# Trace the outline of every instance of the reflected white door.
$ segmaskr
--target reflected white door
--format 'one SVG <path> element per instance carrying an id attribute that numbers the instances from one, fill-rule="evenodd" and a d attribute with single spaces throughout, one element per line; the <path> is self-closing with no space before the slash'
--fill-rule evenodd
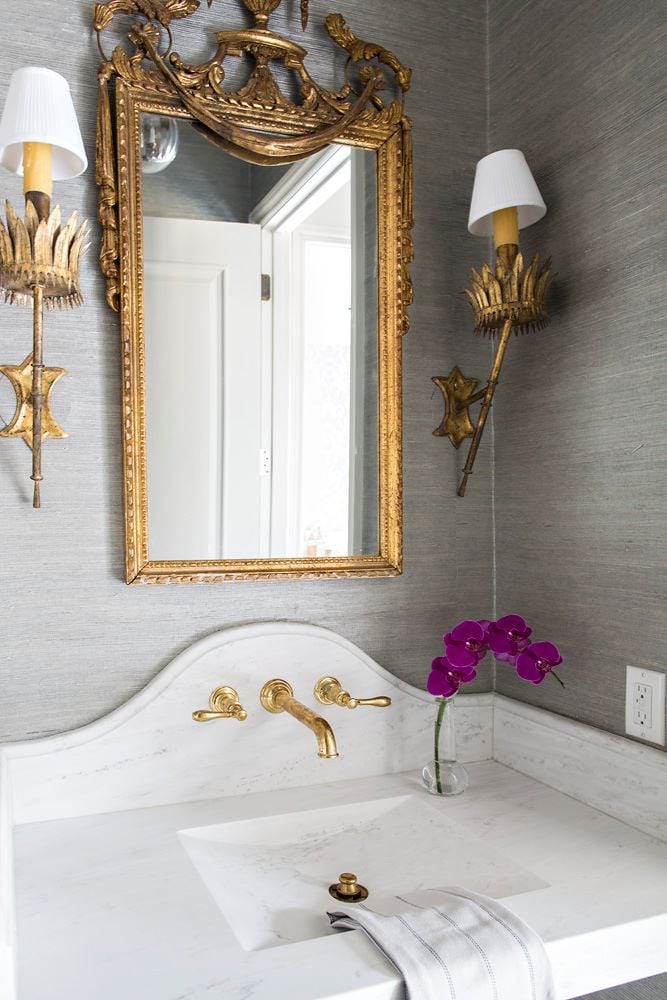
<path id="1" fill-rule="evenodd" d="M 257 373 L 262 371 L 261 282 L 261 246 L 259 225 L 146 217 L 143 221 L 144 253 L 144 297 L 146 372 L 147 477 L 149 494 L 162 500 L 149 504 L 149 559 L 158 560 L 240 558 L 268 554 L 268 492 L 271 485 L 259 458 L 271 443 L 263 439 L 263 410 L 271 401 L 262 398 L 262 385 Z"/>

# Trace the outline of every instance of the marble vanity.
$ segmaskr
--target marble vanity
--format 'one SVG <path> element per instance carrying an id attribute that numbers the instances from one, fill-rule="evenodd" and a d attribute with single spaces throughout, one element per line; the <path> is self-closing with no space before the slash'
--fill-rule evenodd
<path id="1" fill-rule="evenodd" d="M 115 1000 L 274 999 L 354 998 L 400 1000 L 403 986 L 394 968 L 357 932 L 332 932 L 324 912 L 333 905 L 326 888 L 344 869 L 355 871 L 373 894 L 460 883 L 502 899 L 541 934 L 553 963 L 559 1000 L 667 970 L 667 762 L 663 754 L 490 694 L 460 696 L 456 707 L 460 755 L 471 771 L 470 789 L 458 798 L 440 799 L 424 793 L 418 771 L 430 755 L 434 709 L 431 697 L 399 681 L 340 636 L 311 626 L 272 623 L 225 630 L 189 648 L 124 707 L 84 729 L 47 739 L 0 749 L 1 1000 Z M 335 730 L 340 758 L 318 760 L 314 735 L 287 715 L 270 715 L 259 706 L 259 690 L 269 677 L 285 677 L 303 702 L 317 708 Z M 357 696 L 391 695 L 391 709 L 316 707 L 312 687 L 323 674 L 335 675 Z M 221 683 L 234 685 L 249 717 L 194 724 L 190 713 L 205 706 L 210 691 Z"/>

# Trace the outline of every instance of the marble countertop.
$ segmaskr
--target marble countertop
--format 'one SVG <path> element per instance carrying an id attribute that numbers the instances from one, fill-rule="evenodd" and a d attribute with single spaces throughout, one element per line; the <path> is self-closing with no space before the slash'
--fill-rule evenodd
<path id="1" fill-rule="evenodd" d="M 87 1000 L 93 994 L 100 1000 L 274 1000 L 277 996 L 295 999 L 401 1000 L 403 984 L 391 965 L 359 932 L 343 933 L 253 952 L 243 952 L 176 835 L 186 828 L 405 794 L 425 795 L 414 772 L 187 803 L 20 825 L 15 830 L 19 1000 Z M 559 1000 L 664 971 L 667 934 L 667 845 L 495 761 L 470 764 L 471 788 L 458 798 L 425 797 L 466 835 L 513 859 L 547 885 L 504 900 L 542 936 L 553 964 Z M 323 898 L 323 929 L 327 928 L 327 898 Z"/>

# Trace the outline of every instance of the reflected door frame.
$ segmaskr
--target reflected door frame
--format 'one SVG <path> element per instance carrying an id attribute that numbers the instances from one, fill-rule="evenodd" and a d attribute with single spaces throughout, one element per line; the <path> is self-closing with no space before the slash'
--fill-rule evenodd
<path id="1" fill-rule="evenodd" d="M 261 274 L 259 227 L 229 222 L 143 216 L 147 455 L 147 493 L 154 498 L 149 507 L 148 544 L 152 559 L 180 559 L 188 556 L 181 552 L 180 534 L 194 533 L 206 552 L 198 558 L 244 558 L 249 548 L 263 559 L 269 555 L 269 477 L 262 475 L 262 452 L 270 448 L 270 395 L 255 374 L 266 367 L 264 339 L 254 332 L 259 330 Z M 194 504 L 194 512 L 185 525 L 173 524 L 161 514 Z M 169 312 L 174 289 L 180 289 L 184 315 Z M 200 385 L 201 391 L 183 395 L 182 376 L 189 384 Z M 189 499 L 187 504 L 174 501 L 179 492 Z M 160 385 L 160 393 L 151 394 L 151 386 Z M 166 496 L 170 503 L 158 503 Z"/>
<path id="2" fill-rule="evenodd" d="M 263 342 L 272 342 L 273 444 L 271 458 L 271 555 L 278 558 L 285 552 L 299 552 L 301 449 L 301 394 L 297 389 L 302 383 L 303 356 L 302 319 L 302 298 L 299 293 L 298 274 L 303 239 L 293 240 L 293 233 L 312 212 L 314 203 L 323 203 L 347 183 L 351 182 L 353 205 L 355 197 L 354 191 L 363 152 L 352 147 L 332 145 L 321 153 L 291 167 L 250 213 L 249 221 L 262 226 L 262 270 L 272 276 L 272 300 L 262 304 Z M 353 268 L 353 297 L 350 411 L 350 450 L 348 530 L 348 552 L 358 552 L 362 537 L 363 500 L 356 487 L 363 477 L 364 447 L 360 381 L 364 379 L 365 363 L 360 344 L 365 306 L 365 290 L 363 282 Z M 308 239 L 336 242 L 336 234 L 313 231 L 303 234 Z M 358 235 L 354 230 L 361 224 L 359 213 L 352 210 L 352 248 Z M 288 387 L 285 400 L 276 398 L 277 386 Z"/>

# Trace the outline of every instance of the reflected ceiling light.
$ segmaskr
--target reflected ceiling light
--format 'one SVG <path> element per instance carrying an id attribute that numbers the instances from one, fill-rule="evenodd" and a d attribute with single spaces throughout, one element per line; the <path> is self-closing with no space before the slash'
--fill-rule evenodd
<path id="1" fill-rule="evenodd" d="M 177 119 L 163 115 L 143 114 L 141 120 L 141 148 L 142 172 L 148 174 L 158 173 L 166 169 L 174 160 L 177 154 L 179 146 L 179 132 Z"/>

